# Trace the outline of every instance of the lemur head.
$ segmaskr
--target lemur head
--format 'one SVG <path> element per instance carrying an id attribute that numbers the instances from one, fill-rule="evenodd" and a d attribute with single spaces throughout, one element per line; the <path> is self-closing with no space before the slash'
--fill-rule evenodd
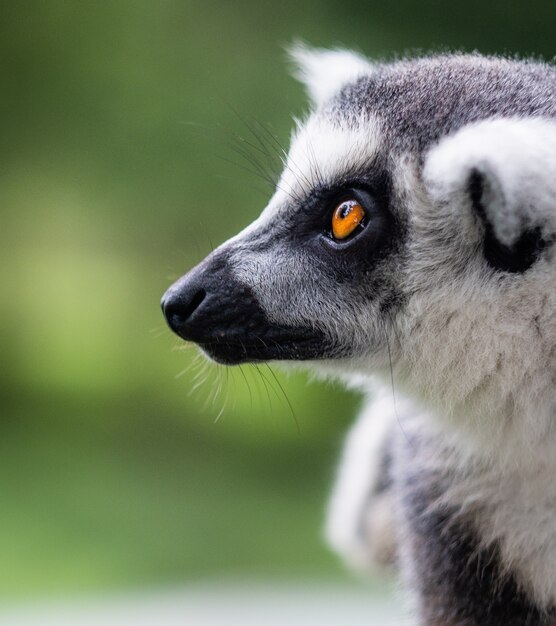
<path id="1" fill-rule="evenodd" d="M 347 51 L 318 51 L 298 46 L 292 54 L 312 100 L 312 112 L 305 122 L 298 123 L 284 170 L 273 196 L 259 218 L 170 287 L 163 298 L 163 310 L 171 328 L 184 339 L 196 342 L 212 359 L 227 364 L 273 360 L 306 362 L 341 374 L 395 373 L 397 385 L 451 413 L 463 405 L 498 410 L 516 401 L 514 385 L 531 397 L 540 392 L 533 377 L 540 363 L 553 374 L 556 344 L 556 269 L 552 246 L 556 231 L 556 73 L 549 65 L 469 55 L 437 56 L 378 65 Z"/>

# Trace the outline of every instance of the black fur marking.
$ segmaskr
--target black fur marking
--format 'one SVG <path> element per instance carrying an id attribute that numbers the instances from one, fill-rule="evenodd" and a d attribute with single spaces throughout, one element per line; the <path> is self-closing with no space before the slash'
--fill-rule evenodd
<path id="1" fill-rule="evenodd" d="M 497 546 L 482 547 L 471 520 L 462 519 L 457 512 L 439 504 L 438 500 L 449 486 L 450 477 L 437 475 L 419 466 L 419 456 L 430 454 L 431 450 L 414 436 L 409 442 L 400 437 L 399 441 L 409 456 L 400 465 L 401 475 L 396 476 L 396 489 L 401 492 L 401 508 L 411 553 L 414 581 L 419 599 L 421 623 L 427 626 L 551 626 L 556 618 L 556 607 L 540 607 L 525 593 L 511 573 L 503 572 Z"/>
<path id="2" fill-rule="evenodd" d="M 483 177 L 479 171 L 473 171 L 469 181 L 469 192 L 473 207 L 483 224 L 485 229 L 483 247 L 484 256 L 489 265 L 496 270 L 512 273 L 523 273 L 533 265 L 547 244 L 543 238 L 539 228 L 525 230 L 512 247 L 502 244 L 495 236 L 492 225 L 486 216 L 482 200 L 484 183 Z"/>

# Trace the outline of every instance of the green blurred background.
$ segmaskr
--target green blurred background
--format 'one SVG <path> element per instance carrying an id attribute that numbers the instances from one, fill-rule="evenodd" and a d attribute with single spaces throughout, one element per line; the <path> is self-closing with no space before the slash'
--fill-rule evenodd
<path id="1" fill-rule="evenodd" d="M 338 388 L 311 383 L 301 374 L 288 376 L 262 368 L 207 369 L 207 380 L 196 389 L 195 350 L 181 350 L 163 323 L 158 302 L 165 288 L 219 243 L 254 219 L 270 194 L 270 188 L 243 168 L 250 167 L 232 148 L 233 141 L 252 140 L 249 128 L 262 124 L 287 145 L 292 116 L 305 111 L 303 91 L 288 75 L 282 46 L 298 37 L 320 46 L 343 44 L 380 58 L 413 50 L 452 48 L 552 56 L 556 8 L 555 2 L 414 2 L 285 0 L 275 3 L 249 1 L 122 0 L 89 2 L 44 0 L 0 3 L 0 143 L 2 373 L 0 439 L 0 597 L 6 598 L 83 593 L 211 579 L 268 578 L 341 579 L 345 574 L 321 541 L 323 511 L 342 437 L 361 400 Z"/>

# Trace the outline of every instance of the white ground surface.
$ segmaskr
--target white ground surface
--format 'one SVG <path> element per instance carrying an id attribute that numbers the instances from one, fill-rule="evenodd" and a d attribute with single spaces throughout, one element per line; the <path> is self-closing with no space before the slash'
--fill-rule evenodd
<path id="1" fill-rule="evenodd" d="M 221 585 L 191 586 L 180 590 L 138 594 L 107 600 L 49 604 L 45 603 L 0 609 L 0 626 L 287 626 L 400 626 L 406 623 L 402 618 L 403 612 L 399 602 L 391 594 L 378 594 L 363 588 L 339 587 L 327 585 L 279 585 L 248 584 L 239 586 Z"/>

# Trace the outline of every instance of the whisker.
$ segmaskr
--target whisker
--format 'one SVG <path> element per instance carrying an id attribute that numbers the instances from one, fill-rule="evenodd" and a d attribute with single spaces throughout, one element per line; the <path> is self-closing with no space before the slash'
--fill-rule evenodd
<path id="1" fill-rule="evenodd" d="M 155 328 L 150 330 L 149 333 L 154 339 L 158 339 L 163 336 L 167 334 L 169 331 L 169 329 L 163 325 L 159 326 L 161 327 Z"/>
<path id="2" fill-rule="evenodd" d="M 300 428 L 297 416 L 289 399 L 283 387 L 275 373 L 268 363 L 265 363 L 266 366 L 279 388 L 288 406 L 292 416 L 295 423 L 298 434 L 300 434 Z"/>
<path id="3" fill-rule="evenodd" d="M 261 177 L 268 182 L 271 187 L 274 187 L 278 181 L 278 176 L 273 172 L 272 167 L 269 172 L 258 158 L 250 152 L 246 145 L 239 144 L 232 144 L 231 149 L 249 163 Z"/>
<path id="4" fill-rule="evenodd" d="M 224 401 L 221 408 L 214 421 L 215 425 L 219 421 L 221 417 L 224 413 L 227 406 L 229 395 L 229 389 L 228 382 L 229 372 L 230 368 L 226 367 L 225 369 L 226 375 L 224 385 Z"/>
<path id="5" fill-rule="evenodd" d="M 254 366 L 257 372 L 258 372 L 266 392 L 267 399 L 270 412 L 272 415 L 272 402 L 270 394 L 267 383 L 269 384 L 268 381 L 260 369 L 258 365 L 254 364 Z"/>
<path id="6" fill-rule="evenodd" d="M 250 402 L 250 412 L 254 411 L 253 410 L 253 397 L 250 385 L 249 384 L 247 377 L 241 365 L 239 365 L 238 369 L 242 375 L 248 390 Z"/>

